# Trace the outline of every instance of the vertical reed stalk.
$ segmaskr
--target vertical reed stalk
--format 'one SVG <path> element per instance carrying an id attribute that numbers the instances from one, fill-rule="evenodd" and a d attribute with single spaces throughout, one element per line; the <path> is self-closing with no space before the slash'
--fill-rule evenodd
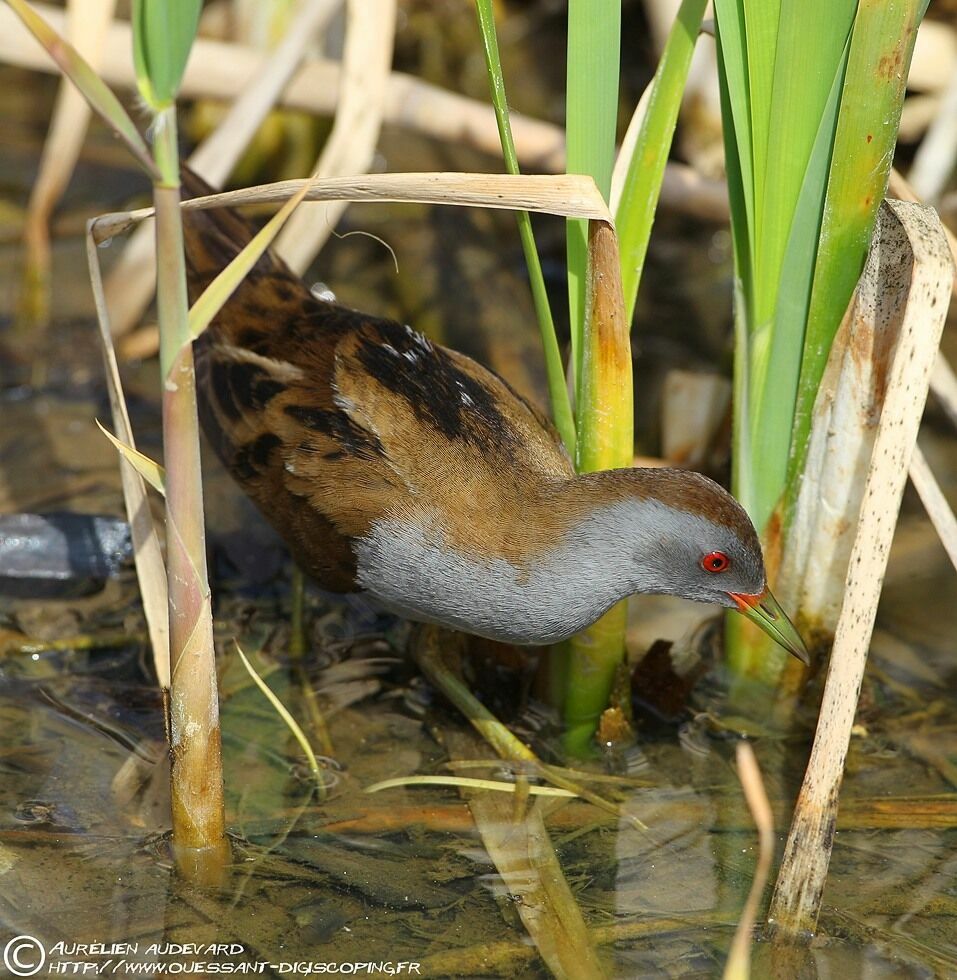
<path id="1" fill-rule="evenodd" d="M 137 128 L 115 96 L 80 55 L 22 0 L 10 0 L 10 5 L 96 111 L 113 128 L 153 182 L 156 217 L 158 303 L 161 343 L 161 368 L 167 516 L 167 569 L 170 628 L 170 711 L 173 841 L 178 866 L 195 882 L 220 880 L 227 858 L 220 737 L 209 585 L 207 579 L 197 409 L 183 250 L 175 98 L 198 23 L 201 0 L 180 0 L 167 4 L 134 0 L 131 18 L 137 81 L 141 98 L 155 116 L 155 142 L 152 157 Z"/>
<path id="2" fill-rule="evenodd" d="M 611 226 L 572 220 L 567 223 L 567 267 L 571 345 L 570 375 L 574 384 L 577 438 L 574 464 L 579 472 L 631 465 L 633 454 L 633 404 L 629 331 L 622 298 L 620 261 L 617 238 Z M 621 8 L 617 0 L 571 0 L 568 9 L 566 108 L 567 172 L 591 175 L 606 201 L 610 198 L 616 139 L 621 39 Z M 576 756 L 588 752 L 598 717 L 606 705 L 617 668 L 624 656 L 624 603 L 570 641 L 565 649 L 565 748 Z"/>
<path id="3" fill-rule="evenodd" d="M 175 107 L 161 109 L 156 118 L 155 160 L 161 177 L 154 185 L 156 216 L 158 302 L 163 410 L 163 436 L 166 465 L 167 566 L 169 595 L 171 667 L 170 715 L 173 842 L 181 868 L 195 868 L 199 857 L 203 876 L 214 875 L 227 859 L 219 719 L 210 598 L 207 576 L 198 424 L 193 356 L 188 324 L 188 308 L 182 233 Z"/>
<path id="4" fill-rule="evenodd" d="M 640 120 L 639 132 L 615 162 L 621 23 L 620 4 L 612 0 L 569 2 L 566 110 L 567 172 L 591 175 L 606 200 L 611 199 L 622 232 L 621 249 L 627 256 L 627 267 L 622 271 L 619 241 L 612 226 L 570 219 L 567 226 L 568 283 L 571 354 L 568 370 L 574 396 L 575 420 L 569 419 L 568 402 L 528 218 L 519 219 L 542 328 L 555 421 L 580 473 L 633 465 L 633 393 L 629 327 L 654 213 L 694 45 L 706 0 L 683 0 L 653 83 L 635 114 Z M 549 689 L 553 703 L 564 707 L 567 749 L 576 755 L 586 751 L 625 654 L 626 607 L 624 602 L 591 628 L 553 652 L 549 662 Z M 519 172 L 508 123 L 507 105 L 490 0 L 476 0 L 490 81 L 508 171 Z"/>
<path id="5" fill-rule="evenodd" d="M 566 98 L 566 172 L 591 175 L 605 200 L 609 201 L 616 139 L 620 56 L 621 8 L 619 0 L 570 0 L 568 7 L 568 40 Z M 581 394 L 587 306 L 589 234 L 586 222 L 572 218 L 567 225 L 567 269 L 572 356 L 570 370 L 577 396 L 575 407 L 579 421 L 588 408 Z"/>
<path id="6" fill-rule="evenodd" d="M 580 473 L 631 466 L 633 459 L 633 387 L 629 327 L 622 290 L 620 258 L 615 230 L 608 224 L 591 221 L 588 240 L 587 322 L 583 340 L 581 380 L 582 403 L 589 410 L 580 414 L 576 465 Z M 589 749 L 598 717 L 607 704 L 617 668 L 623 662 L 627 604 L 623 600 L 590 627 L 570 638 L 564 710 L 566 750 L 577 756 Z"/>

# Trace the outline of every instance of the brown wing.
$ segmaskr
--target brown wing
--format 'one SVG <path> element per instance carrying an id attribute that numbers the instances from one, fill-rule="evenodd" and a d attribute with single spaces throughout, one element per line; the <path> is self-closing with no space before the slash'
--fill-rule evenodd
<path id="1" fill-rule="evenodd" d="M 465 356 L 433 344 L 410 329 L 388 321 L 377 321 L 343 338 L 337 346 L 334 378 L 336 401 L 363 430 L 374 433 L 391 465 L 401 474 L 409 491 L 386 502 L 385 513 L 426 526 L 439 523 L 450 543 L 462 550 L 496 554 L 512 560 L 534 548 L 535 542 L 514 540 L 514 528 L 524 526 L 528 515 L 521 512 L 539 488 L 572 475 L 572 467 L 549 424 L 500 378 Z"/>
<path id="2" fill-rule="evenodd" d="M 455 529 L 453 544 L 465 550 L 486 550 L 514 559 L 521 551 L 503 529 L 522 525 L 530 489 L 572 475 L 571 465 L 547 422 L 498 377 L 466 357 L 432 344 L 409 328 L 317 300 L 281 260 L 269 253 L 262 257 L 195 346 L 201 418 L 205 432 L 226 466 L 288 543 L 298 563 L 329 589 L 353 589 L 356 564 L 350 542 L 368 531 L 372 521 L 389 516 Z M 191 301 L 234 256 L 253 233 L 244 219 L 226 209 L 184 212 Z M 208 190 L 189 177 L 193 194 Z"/>
<path id="3" fill-rule="evenodd" d="M 331 382 L 335 344 L 363 320 L 356 313 L 316 300 L 298 277 L 277 257 L 270 252 L 264 254 L 195 345 L 200 417 L 206 436 L 231 473 L 285 539 L 298 563 L 327 588 L 348 591 L 354 588 L 355 562 L 348 535 L 313 501 L 293 459 L 316 460 L 362 446 L 363 438 L 333 402 Z M 254 230 L 244 218 L 229 209 L 183 211 L 189 291 L 191 303 L 249 240 Z M 200 178 L 184 170 L 184 188 L 193 196 L 213 192 Z"/>
<path id="4" fill-rule="evenodd" d="M 205 434 L 229 471 L 287 543 L 298 564 L 326 588 L 351 592 L 355 587 L 355 561 L 348 537 L 314 504 L 288 461 L 291 456 L 305 451 L 319 455 L 336 451 L 335 441 L 319 437 L 286 409 L 296 410 L 305 402 L 318 417 L 316 390 L 304 389 L 304 376 L 296 366 L 264 357 L 246 350 L 206 340 L 196 355 L 200 416 Z"/>

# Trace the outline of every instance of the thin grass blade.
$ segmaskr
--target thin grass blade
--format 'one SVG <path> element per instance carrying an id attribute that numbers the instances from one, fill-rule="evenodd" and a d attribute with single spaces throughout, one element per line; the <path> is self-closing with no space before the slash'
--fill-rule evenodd
<path id="1" fill-rule="evenodd" d="M 195 302 L 189 312 L 188 325 L 190 339 L 195 341 L 199 337 L 256 263 L 272 243 L 286 222 L 310 190 L 311 182 L 307 180 L 301 187 L 223 270 L 214 279 Z"/>
<path id="2" fill-rule="evenodd" d="M 518 211 L 516 215 L 545 357 L 546 374 L 553 418 L 563 442 L 571 457 L 575 457 L 576 430 L 562 360 L 541 265 L 528 211 Z M 506 171 L 514 176 L 520 172 L 509 116 L 504 77 L 498 46 L 492 0 L 475 0 L 491 90 L 491 95 L 501 142 Z"/>
<path id="3" fill-rule="evenodd" d="M 101 431 L 144 480 L 159 493 L 165 497 L 165 472 L 162 466 L 141 452 L 123 442 L 105 428 L 99 421 L 95 420 L 96 424 Z"/>
<path id="4" fill-rule="evenodd" d="M 365 793 L 371 794 L 388 789 L 419 785 L 436 786 L 452 786 L 460 788 L 481 789 L 495 792 L 514 793 L 519 789 L 517 783 L 463 776 L 421 775 L 393 778 L 377 782 L 364 788 Z M 529 795 L 575 798 L 577 794 L 559 787 L 531 785 L 526 788 Z"/>
<path id="5" fill-rule="evenodd" d="M 279 698 L 259 675 L 246 656 L 237 642 L 236 649 L 242 663 L 250 677 L 266 698 L 287 727 L 299 745 L 307 759 L 310 770 L 317 777 L 321 771 L 315 754 L 307 737 L 301 727 Z"/>

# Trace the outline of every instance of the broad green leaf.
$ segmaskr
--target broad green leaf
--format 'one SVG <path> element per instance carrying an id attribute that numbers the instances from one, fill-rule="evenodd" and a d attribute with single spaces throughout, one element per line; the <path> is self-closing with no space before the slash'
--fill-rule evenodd
<path id="1" fill-rule="evenodd" d="M 172 105 L 178 91 L 197 29 L 202 0 L 133 0 L 131 19 L 135 70 L 140 94 L 154 113 Z"/>
<path id="2" fill-rule="evenodd" d="M 695 44 L 708 0 L 683 0 L 667 41 L 651 86 L 649 99 L 627 171 L 615 217 L 622 263 L 622 285 L 627 321 L 631 321 L 662 182 Z"/>
<path id="3" fill-rule="evenodd" d="M 803 465 L 813 405 L 832 342 L 864 264 L 878 208 L 885 193 L 896 144 L 904 93 L 917 31 L 927 0 L 862 0 L 852 38 L 818 252 L 806 332 L 792 442 L 792 456 L 788 475 L 789 497 L 793 497 Z"/>
<path id="4" fill-rule="evenodd" d="M 772 0 L 767 4 L 744 0 L 715 0 L 721 89 L 737 277 L 733 488 L 763 532 L 783 496 L 785 525 L 789 515 L 787 506 L 800 480 L 811 412 L 832 340 L 860 273 L 891 164 L 913 39 L 927 0 Z M 728 649 L 737 675 L 760 675 L 760 664 L 740 641 Z"/>
<path id="5" fill-rule="evenodd" d="M 830 141 L 816 152 L 824 114 L 843 70 L 847 39 L 857 0 L 811 0 L 811 7 L 797 0 L 748 3 L 743 0 L 716 0 L 717 39 L 737 282 L 735 292 L 736 341 L 733 487 L 759 527 L 763 527 L 783 486 L 791 435 L 786 422 L 796 389 L 803 323 L 790 318 L 786 326 L 775 321 L 787 257 L 787 290 L 781 309 L 793 311 L 812 276 L 815 251 L 806 234 L 820 226 L 830 153 Z M 823 40 L 806 26 L 814 20 L 830 25 Z M 833 114 L 822 131 L 833 134 Z M 779 326 L 790 331 L 787 337 L 777 336 Z"/>
<path id="6" fill-rule="evenodd" d="M 715 0 L 717 59 L 722 108 L 723 130 L 728 175 L 732 227 L 738 275 L 744 285 L 750 309 L 754 216 L 754 173 L 747 40 L 743 6 L 740 0 Z"/>
<path id="7" fill-rule="evenodd" d="M 777 55 L 779 50 L 779 31 L 782 3 L 786 5 L 790 0 L 760 0 L 756 3 L 745 2 L 740 5 L 740 16 L 744 19 L 747 86 L 749 101 L 749 140 L 752 153 L 753 192 L 752 235 L 759 236 L 762 228 L 765 189 L 767 178 L 769 147 L 769 133 L 776 94 L 773 83 Z"/>
<path id="8" fill-rule="evenodd" d="M 763 330 L 773 319 L 791 227 L 823 113 L 837 75 L 858 0 L 783 0 L 780 9 L 767 133 L 766 170 L 763 179 L 756 173 L 755 255 L 755 297 L 753 330 Z M 752 377 L 752 385 L 762 383 L 761 368 Z M 808 24 L 828 25 L 825 30 L 808 30 Z M 752 78 L 752 105 L 757 100 Z M 754 57 L 754 50 L 749 46 L 749 56 Z"/>
<path id="9" fill-rule="evenodd" d="M 753 499 L 750 514 L 758 527 L 765 527 L 784 490 L 791 443 L 791 434 L 797 397 L 798 380 L 829 170 L 849 47 L 848 38 L 820 124 L 796 207 L 783 263 L 784 271 L 779 286 L 772 330 L 767 330 L 768 346 L 765 363 L 759 364 L 752 358 L 751 369 L 763 376 L 761 385 L 753 385 L 750 403 L 750 443 L 755 457 L 762 462 L 752 475 Z"/>
<path id="10" fill-rule="evenodd" d="M 748 421 L 748 405 L 750 386 L 751 342 L 750 332 L 754 306 L 754 255 L 756 246 L 755 151 L 752 119 L 751 80 L 752 70 L 749 64 L 748 28 L 743 0 L 714 0 L 718 76 L 730 211 L 735 274 L 734 295 L 734 380 L 732 446 L 732 486 L 735 494 L 750 513 L 754 496 Z M 762 142 L 760 168 L 763 172 L 766 143 Z M 765 43 L 766 53 L 775 49 L 772 39 Z M 758 95 L 760 101 L 769 99 L 769 92 Z"/>

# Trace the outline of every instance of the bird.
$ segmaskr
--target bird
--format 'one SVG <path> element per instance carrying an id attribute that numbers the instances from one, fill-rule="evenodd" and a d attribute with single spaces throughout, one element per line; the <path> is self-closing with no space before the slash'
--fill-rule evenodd
<path id="1" fill-rule="evenodd" d="M 398 322 L 360 312 L 317 295 L 268 249 L 193 346 L 202 430 L 227 469 L 285 541 L 298 566 L 329 592 L 363 592 L 387 612 L 505 643 L 542 646 L 559 642 L 593 623 L 619 600 L 636 593 L 665 594 L 739 610 L 805 664 L 809 657 L 803 641 L 769 589 L 759 538 L 745 510 L 723 487 L 699 473 L 671 468 L 633 468 L 578 474 L 549 419 L 490 369 Z M 191 303 L 248 242 L 256 228 L 233 208 L 183 210 L 188 289 Z M 184 194 L 196 198 L 214 191 L 188 169 L 183 174 Z"/>

